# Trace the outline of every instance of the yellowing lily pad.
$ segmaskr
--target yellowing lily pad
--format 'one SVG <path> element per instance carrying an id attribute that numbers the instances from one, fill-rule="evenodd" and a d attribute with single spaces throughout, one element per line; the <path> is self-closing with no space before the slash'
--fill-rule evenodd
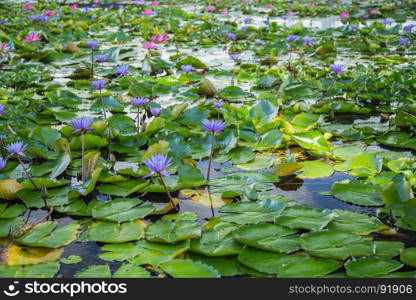
<path id="1" fill-rule="evenodd" d="M 0 181 L 0 199 L 11 200 L 19 199 L 18 198 L 16 194 L 19 190 L 25 189 L 24 188 L 24 186 L 17 182 L 17 181 L 9 179 L 4 180 Z"/>
<path id="2" fill-rule="evenodd" d="M 303 167 L 299 170 L 300 174 L 297 176 L 300 178 L 313 178 L 328 177 L 332 175 L 334 171 L 332 165 L 322 161 L 304 161 L 306 162 L 302 162 Z"/>
<path id="3" fill-rule="evenodd" d="M 43 248 L 39 248 L 27 247 L 15 245 L 10 245 L 3 249 L 1 253 L 1 258 L 2 264 L 11 266 L 18 265 L 38 264 L 48 262 L 52 262 L 58 260 L 62 254 L 64 249 L 62 248 L 55 249 Z"/>

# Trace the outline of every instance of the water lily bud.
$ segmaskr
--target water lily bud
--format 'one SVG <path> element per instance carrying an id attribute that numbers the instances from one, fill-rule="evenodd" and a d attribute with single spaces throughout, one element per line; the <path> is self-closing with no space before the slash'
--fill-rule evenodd
<path id="1" fill-rule="evenodd" d="M 48 198 L 48 193 L 47 189 L 45 185 L 42 185 L 41 190 L 41 196 L 43 200 L 49 199 Z"/>
<path id="2" fill-rule="evenodd" d="M 205 79 L 201 81 L 199 88 L 199 94 L 202 95 L 210 97 L 214 96 L 218 91 L 211 81 L 209 79 Z"/>

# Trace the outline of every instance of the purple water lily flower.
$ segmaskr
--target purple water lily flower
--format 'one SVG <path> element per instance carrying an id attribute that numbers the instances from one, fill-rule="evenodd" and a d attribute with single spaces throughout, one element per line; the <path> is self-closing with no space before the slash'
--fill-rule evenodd
<path id="1" fill-rule="evenodd" d="M 342 75 L 343 73 L 344 72 L 345 72 L 343 68 L 343 65 L 337 65 L 334 64 L 330 65 L 331 70 L 336 74 L 338 75 Z"/>
<path id="2" fill-rule="evenodd" d="M 132 101 L 132 105 L 137 107 L 144 106 L 147 104 L 147 99 L 143 97 L 134 97 L 136 98 L 132 98 L 131 103 Z"/>
<path id="3" fill-rule="evenodd" d="M 229 40 L 236 40 L 237 35 L 234 33 L 228 33 L 227 37 L 228 37 Z"/>
<path id="4" fill-rule="evenodd" d="M 243 19 L 243 21 L 246 25 L 247 24 L 251 23 L 251 20 L 248 18 L 244 18 L 246 19 Z"/>
<path id="5" fill-rule="evenodd" d="M 95 129 L 89 126 L 92 124 L 93 120 L 93 119 L 88 117 L 86 118 L 81 118 L 72 120 L 68 125 L 75 129 L 71 132 L 73 133 L 82 132 L 93 130 Z"/>
<path id="6" fill-rule="evenodd" d="M 303 43 L 308 46 L 312 46 L 315 41 L 313 38 L 309 37 L 304 37 L 303 39 Z"/>
<path id="7" fill-rule="evenodd" d="M 25 157 L 26 156 L 24 152 L 27 146 L 22 141 L 18 141 L 6 146 L 5 149 L 10 153 L 9 157 L 15 154 L 16 155 Z"/>
<path id="8" fill-rule="evenodd" d="M 262 20 L 263 24 L 267 25 L 270 24 L 270 20 L 266 20 L 268 19 L 264 20 L 263 21 Z"/>
<path id="9" fill-rule="evenodd" d="M 212 106 L 214 108 L 220 108 L 225 104 L 222 102 L 214 102 Z"/>
<path id="10" fill-rule="evenodd" d="M 118 78 L 124 77 L 130 74 L 132 72 L 128 69 L 130 65 L 124 64 L 120 66 L 116 69 L 115 74 L 119 76 L 116 77 Z"/>
<path id="11" fill-rule="evenodd" d="M 387 25 L 391 25 L 392 22 L 390 20 L 386 19 L 385 19 L 381 21 L 382 24 Z"/>
<path id="12" fill-rule="evenodd" d="M 265 44 L 265 42 L 261 40 L 258 40 L 254 43 L 257 45 L 261 46 Z"/>
<path id="13" fill-rule="evenodd" d="M 230 54 L 230 59 L 234 61 L 238 61 L 240 59 L 240 55 L 238 54 Z"/>
<path id="14" fill-rule="evenodd" d="M 91 82 L 91 86 L 95 88 L 96 89 L 101 89 L 106 88 L 106 82 L 108 82 L 104 79 L 105 80 L 99 80 L 93 81 Z"/>
<path id="15" fill-rule="evenodd" d="M 226 35 L 224 34 L 228 34 L 228 30 L 224 29 L 226 30 L 222 30 L 221 33 L 221 34 Z"/>
<path id="16" fill-rule="evenodd" d="M 1 104 L 0 105 L 0 115 L 8 113 L 5 111 L 5 106 Z"/>
<path id="17" fill-rule="evenodd" d="M 403 27 L 404 31 L 405 31 L 410 34 L 415 26 L 416 25 L 410 24 L 408 25 L 407 25 Z"/>
<path id="18" fill-rule="evenodd" d="M 2 159 L 4 158 L 0 157 L 0 170 L 1 170 L 5 167 L 7 163 L 7 159 Z"/>
<path id="19" fill-rule="evenodd" d="M 353 30 L 357 30 L 358 29 L 358 25 L 352 25 L 349 27 Z"/>
<path id="20" fill-rule="evenodd" d="M 295 41 L 300 37 L 297 35 L 289 35 L 287 38 L 288 41 L 291 42 Z"/>
<path id="21" fill-rule="evenodd" d="M 193 68 L 193 66 L 191 65 L 183 65 L 180 67 L 182 72 L 187 73 L 188 73 L 192 72 Z"/>
<path id="22" fill-rule="evenodd" d="M 151 172 L 142 178 L 147 178 L 157 173 L 169 178 L 173 177 L 165 170 L 171 165 L 171 163 L 172 159 L 170 158 L 168 159 L 167 155 L 161 154 L 156 154 L 151 157 L 144 162 L 145 166 L 151 170 Z"/>
<path id="23" fill-rule="evenodd" d="M 160 114 L 162 110 L 162 108 L 151 108 L 150 111 L 151 112 L 153 116 L 158 117 Z"/>
<path id="24" fill-rule="evenodd" d="M 405 45 L 409 43 L 409 39 L 407 38 L 402 38 L 399 40 L 399 44 L 401 45 Z"/>
<path id="25" fill-rule="evenodd" d="M 95 41 L 88 41 L 87 43 L 87 47 L 88 47 L 94 50 L 97 48 L 98 48 L 99 44 L 99 42 Z"/>
<path id="26" fill-rule="evenodd" d="M 249 26 L 243 26 L 242 25 L 241 30 L 244 31 L 248 30 Z"/>
<path id="27" fill-rule="evenodd" d="M 203 127 L 205 131 L 211 132 L 215 134 L 218 134 L 223 132 L 222 130 L 224 129 L 226 125 L 227 124 L 220 120 L 204 120 L 203 123 Z"/>
<path id="28" fill-rule="evenodd" d="M 107 55 L 104 54 L 102 55 L 97 56 L 96 61 L 99 62 L 106 62 L 108 59 Z"/>

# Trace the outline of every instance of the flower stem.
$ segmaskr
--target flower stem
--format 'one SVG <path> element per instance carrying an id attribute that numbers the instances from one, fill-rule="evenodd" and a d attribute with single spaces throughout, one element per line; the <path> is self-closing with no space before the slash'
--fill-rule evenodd
<path id="1" fill-rule="evenodd" d="M 26 176 L 31 183 L 33 185 L 35 189 L 38 189 L 37 185 L 35 183 L 32 178 L 29 174 L 21 159 L 19 155 L 17 155 L 17 157 L 21 166 L 22 166 L 22 168 Z"/>
<path id="2" fill-rule="evenodd" d="M 214 132 L 213 132 L 211 136 L 211 146 L 209 159 L 207 173 L 207 180 L 209 186 L 210 175 L 212 163 L 213 154 L 214 150 L 215 137 Z"/>
<path id="3" fill-rule="evenodd" d="M 85 139 L 84 132 L 82 132 L 81 135 L 81 149 L 82 169 L 82 179 L 81 177 L 82 182 L 84 182 L 86 178 L 85 179 L 86 175 L 85 165 L 84 159 L 85 161 Z"/>
<path id="4" fill-rule="evenodd" d="M 159 173 L 158 173 L 160 181 L 164 188 L 167 195 L 172 206 L 175 210 L 176 212 L 177 208 L 169 191 L 168 188 L 163 179 L 163 176 Z"/>
<path id="5" fill-rule="evenodd" d="M 234 63 L 232 70 L 232 74 L 231 85 L 234 86 L 235 79 L 235 75 L 236 63 Z"/>
<path id="6" fill-rule="evenodd" d="M 94 51 L 95 50 L 91 49 L 91 77 L 94 78 Z"/>
<path id="7" fill-rule="evenodd" d="M 104 100 L 102 96 L 102 91 L 100 87 L 99 92 L 102 105 L 103 116 L 105 120 L 107 120 L 106 113 L 106 108 Z"/>
<path id="8" fill-rule="evenodd" d="M 5 148 L 5 144 L 3 139 L 4 138 L 0 137 L 0 143 L 1 151 L 2 155 L 4 155 L 5 157 L 6 153 Z"/>
<path id="9" fill-rule="evenodd" d="M 141 118 L 140 109 L 138 109 L 136 120 L 137 132 L 136 138 L 137 136 L 137 143 L 139 149 L 140 147 L 140 140 L 141 124 Z"/>

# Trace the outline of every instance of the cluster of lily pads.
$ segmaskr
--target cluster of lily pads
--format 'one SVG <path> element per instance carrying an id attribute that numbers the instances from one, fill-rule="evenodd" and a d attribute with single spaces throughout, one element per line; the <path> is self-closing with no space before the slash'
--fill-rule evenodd
<path id="1" fill-rule="evenodd" d="M 45 277 L 64 276 L 72 264 L 70 277 L 214 277 L 229 276 L 272 277 L 416 277 L 416 201 L 413 191 L 416 186 L 416 121 L 415 14 L 410 1 L 391 1 L 375 4 L 370 1 L 285 1 L 265 0 L 105 1 L 66 3 L 46 1 L 2 1 L 0 8 L 0 277 Z M 296 179 L 311 183 L 323 178 L 328 181 L 328 190 L 320 190 L 319 195 L 327 205 L 301 204 L 303 195 L 294 193 L 292 199 L 283 195 L 284 186 Z M 94 260 L 84 255 L 85 245 L 93 247 Z M 348 209 L 328 209 L 344 203 Z"/>

